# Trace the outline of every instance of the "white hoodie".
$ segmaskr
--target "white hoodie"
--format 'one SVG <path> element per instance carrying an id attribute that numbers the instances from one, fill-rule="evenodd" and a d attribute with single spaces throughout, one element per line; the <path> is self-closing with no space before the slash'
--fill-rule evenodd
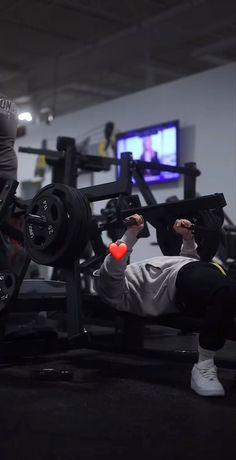
<path id="1" fill-rule="evenodd" d="M 128 251 L 122 259 L 117 260 L 110 254 L 107 255 L 100 269 L 94 272 L 94 288 L 103 301 L 118 310 L 129 312 L 142 316 L 157 316 L 178 311 L 175 305 L 175 295 L 176 291 L 175 284 L 178 272 L 185 264 L 198 261 L 200 258 L 197 252 L 197 246 L 195 240 L 183 240 L 183 244 L 179 256 L 160 256 L 127 265 L 133 247 L 137 240 L 131 231 L 127 230 L 123 237 L 117 243 L 124 242 L 128 245 Z"/>

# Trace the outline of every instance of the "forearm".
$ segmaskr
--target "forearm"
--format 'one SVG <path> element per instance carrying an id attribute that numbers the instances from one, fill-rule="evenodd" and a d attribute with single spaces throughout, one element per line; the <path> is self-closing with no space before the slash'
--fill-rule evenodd
<path id="1" fill-rule="evenodd" d="M 193 238 L 189 240 L 184 240 L 183 238 L 183 241 L 179 255 L 181 256 L 193 258 L 197 260 L 200 260 L 200 257 L 197 251 L 197 244 L 194 238 Z"/>
<path id="2" fill-rule="evenodd" d="M 105 259 L 99 270 L 94 273 L 94 285 L 95 289 L 102 299 L 107 302 L 113 305 L 117 305 L 122 302 L 127 289 L 126 284 L 125 276 L 125 272 L 130 254 L 132 253 L 132 249 L 134 245 L 137 241 L 137 239 L 133 234 L 128 231 L 127 230 L 123 237 L 117 242 L 118 244 L 122 242 L 126 243 L 128 248 L 127 252 L 120 260 L 116 260 L 111 254 L 108 254 Z"/>

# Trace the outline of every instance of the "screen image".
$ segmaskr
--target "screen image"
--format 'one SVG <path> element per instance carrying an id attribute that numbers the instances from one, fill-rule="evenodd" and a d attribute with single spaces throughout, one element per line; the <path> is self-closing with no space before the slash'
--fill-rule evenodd
<path id="1" fill-rule="evenodd" d="M 178 148 L 179 126 L 178 120 L 173 121 L 148 127 L 120 133 L 116 136 L 116 158 L 120 159 L 122 152 L 131 152 L 134 160 L 140 160 L 148 162 L 154 162 L 174 166 L 178 166 L 179 156 Z M 162 171 L 152 171 L 146 168 L 143 172 L 145 182 L 152 183 L 159 183 L 169 181 L 175 181 L 179 179 L 180 174 L 176 172 Z M 119 177 L 119 167 L 117 167 L 117 177 Z M 132 178 L 133 185 L 136 181 Z"/>

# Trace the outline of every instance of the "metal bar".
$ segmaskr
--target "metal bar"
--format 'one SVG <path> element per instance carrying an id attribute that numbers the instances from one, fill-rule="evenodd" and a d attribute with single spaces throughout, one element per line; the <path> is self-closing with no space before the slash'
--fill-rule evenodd
<path id="1" fill-rule="evenodd" d="M 17 181 L 8 179 L 0 178 L 0 222 L 1 222 L 6 218 L 9 211 L 9 206 L 10 206 L 14 203 L 14 199 L 15 193 L 19 183 Z"/>
<path id="2" fill-rule="evenodd" d="M 182 200 L 172 203 L 162 203 L 155 206 L 150 206 L 134 208 L 133 209 L 121 210 L 120 214 L 122 219 L 123 219 L 133 214 L 141 214 L 155 229 L 158 223 L 158 220 L 165 218 L 169 215 L 173 215 L 177 218 L 183 218 L 189 216 L 193 216 L 198 211 L 211 209 L 222 208 L 227 204 L 223 194 L 219 192 L 219 194 L 210 195 L 197 198 L 194 199 Z"/>
<path id="3" fill-rule="evenodd" d="M 150 169 L 153 171 L 169 171 L 192 176 L 198 176 L 201 174 L 200 170 L 189 167 L 172 166 L 165 164 L 158 164 L 154 162 L 147 162 L 139 160 L 137 160 L 133 163 L 136 163 L 140 169 Z"/>
<path id="4" fill-rule="evenodd" d="M 81 290 L 80 273 L 78 268 L 78 264 L 76 262 L 70 267 L 66 267 L 64 270 L 66 282 L 66 294 L 67 316 L 67 323 L 68 339 L 71 340 L 80 337 L 84 334 L 83 320 L 82 313 L 82 297 Z"/>
<path id="5" fill-rule="evenodd" d="M 55 160 L 58 159 L 64 158 L 64 152 L 55 151 L 53 150 L 45 149 L 39 148 L 41 149 L 26 147 L 19 147 L 18 151 L 22 153 L 33 154 L 40 155 L 44 155 L 49 159 Z"/>
<path id="6" fill-rule="evenodd" d="M 187 199 L 196 197 L 196 175 L 184 174 L 184 199 Z M 190 163 L 185 163 L 185 167 L 194 170 L 192 171 L 196 171 L 196 163 L 194 162 L 188 162 Z"/>
<path id="7" fill-rule="evenodd" d="M 27 224 L 34 224 L 39 226 L 40 227 L 44 227 L 44 228 L 48 227 L 49 224 L 42 216 L 38 215 L 30 214 L 26 214 L 25 219 Z"/>
<path id="8" fill-rule="evenodd" d="M 155 162 L 147 162 L 139 160 L 135 160 L 133 163 L 138 165 L 140 169 L 150 169 L 154 171 L 166 171 L 175 172 L 196 177 L 202 173 L 197 168 L 176 166 L 173 166 L 165 164 L 158 164 Z M 96 162 L 98 164 L 99 158 L 104 165 L 121 165 L 121 159 L 101 157 L 97 155 L 88 155 L 78 154 L 78 160 L 77 167 L 84 167 L 91 162 Z M 51 150 L 36 149 L 28 147 L 19 147 L 19 152 L 36 154 L 40 155 L 44 154 L 48 158 L 53 159 L 57 159 L 64 158 L 64 152 L 60 152 Z M 127 152 L 123 152 L 122 155 L 126 153 Z"/>
<path id="9" fill-rule="evenodd" d="M 86 172 L 86 171 L 91 172 L 95 172 L 106 171 L 110 170 L 110 168 L 111 164 L 105 160 L 107 160 L 107 158 L 106 157 L 102 157 L 91 155 L 85 155 L 78 153 L 76 166 L 82 170 Z"/>
<path id="10" fill-rule="evenodd" d="M 111 183 L 102 184 L 94 186 L 82 188 L 83 189 L 79 189 L 81 193 L 85 194 L 90 202 L 94 202 L 111 198 L 115 198 L 116 197 L 121 193 L 122 193 L 120 184 L 117 182 L 109 182 Z M 128 191 L 126 195 L 129 195 Z"/>
<path id="11" fill-rule="evenodd" d="M 139 160 L 133 160 L 133 166 L 137 165 L 140 169 L 150 169 L 154 171 L 165 171 L 176 172 L 182 174 L 184 174 L 196 177 L 200 175 L 202 173 L 197 168 L 193 169 L 192 167 L 184 166 L 185 167 L 177 166 L 173 166 L 165 164 L 162 164 L 154 162 L 147 162 Z M 110 158 L 102 157 L 102 161 L 103 160 L 105 164 L 114 165 L 120 165 L 121 160 L 114 158 Z M 83 161 L 88 161 L 90 160 L 99 158 L 98 156 L 86 155 L 81 156 L 82 159 L 83 157 Z M 127 153 L 123 152 L 122 155 Z"/>
<path id="12" fill-rule="evenodd" d="M 63 183 L 72 187 L 76 188 L 77 184 L 77 168 L 76 161 L 77 161 L 76 157 L 78 154 L 75 147 L 75 144 L 69 144 L 67 148 L 66 147 L 65 164 L 64 175 L 64 179 Z"/>
<path id="13" fill-rule="evenodd" d="M 93 202 L 107 199 L 116 197 L 121 194 L 127 195 L 131 194 L 132 187 L 131 174 L 132 160 L 132 156 L 129 152 L 122 154 L 120 164 L 121 168 L 120 173 L 120 180 L 108 183 L 79 189 L 81 193 L 85 194 L 90 202 Z"/>
<path id="14" fill-rule="evenodd" d="M 138 186 L 148 206 L 149 205 L 157 205 L 157 202 L 149 187 L 148 186 L 145 181 L 142 173 L 136 163 L 136 167 L 134 169 L 132 174 L 135 179 Z"/>
<path id="15" fill-rule="evenodd" d="M 65 160 L 66 159 L 62 158 L 56 161 L 54 160 L 49 159 L 46 157 L 46 163 L 52 167 L 52 183 L 63 183 L 64 179 L 65 169 Z"/>

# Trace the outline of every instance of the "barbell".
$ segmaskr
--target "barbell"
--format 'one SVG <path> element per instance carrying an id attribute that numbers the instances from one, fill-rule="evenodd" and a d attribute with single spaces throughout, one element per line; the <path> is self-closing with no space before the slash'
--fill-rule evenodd
<path id="1" fill-rule="evenodd" d="M 184 200 L 180 200 L 176 202 L 162 203 L 157 205 L 147 206 L 121 211 L 121 218 L 129 217 L 133 213 L 142 214 L 145 219 L 156 229 L 156 233 L 157 241 L 163 254 L 168 256 L 179 255 L 182 242 L 182 238 L 173 230 L 173 226 L 176 219 L 181 218 L 186 218 L 192 222 L 196 241 L 198 245 L 198 253 L 202 261 L 210 261 L 215 255 L 219 245 L 220 239 L 220 232 L 224 219 L 223 207 L 227 204 L 222 193 L 210 195 Z"/>
<path id="2" fill-rule="evenodd" d="M 31 259 L 39 264 L 57 267 L 67 267 L 74 261 L 80 258 L 90 238 L 91 224 L 92 220 L 90 204 L 85 194 L 79 190 L 62 184 L 52 184 L 45 187 L 38 192 L 29 206 L 25 219 L 25 228 L 24 233 L 25 247 Z M 223 208 L 226 204 L 223 194 L 215 194 L 204 197 L 188 200 L 182 200 L 175 203 L 167 203 L 154 206 L 132 207 L 126 210 L 121 210 L 116 223 L 122 222 L 127 217 L 134 213 L 142 214 L 147 221 L 153 225 L 156 229 L 158 243 L 164 255 L 179 255 L 182 238 L 173 231 L 173 223 L 176 218 L 187 218 L 192 221 L 195 235 L 201 260 L 210 260 L 215 255 L 219 242 L 219 232 L 223 222 Z M 104 228 L 109 229 L 109 221 Z M 124 223 L 124 228 L 131 223 Z M 114 227 L 114 221 L 110 222 Z"/>

